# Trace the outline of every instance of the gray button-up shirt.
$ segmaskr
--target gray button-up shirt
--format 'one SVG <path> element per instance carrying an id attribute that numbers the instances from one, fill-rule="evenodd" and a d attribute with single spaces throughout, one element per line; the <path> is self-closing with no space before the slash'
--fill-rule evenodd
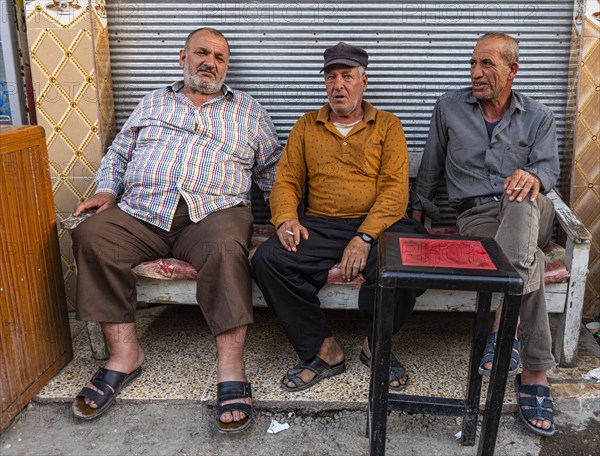
<path id="1" fill-rule="evenodd" d="M 539 177 L 544 192 L 548 191 L 555 185 L 560 173 L 556 132 L 553 112 L 549 108 L 527 96 L 513 90 L 509 109 L 494 129 L 491 140 L 488 136 L 481 106 L 469 87 L 446 93 L 437 101 L 433 113 L 429 133 L 411 199 L 413 209 L 421 210 L 434 219 L 439 218 L 439 209 L 432 203 L 437 187 L 445 173 L 450 206 L 455 207 L 468 198 L 503 193 L 503 180 L 516 169 L 523 169 Z"/>

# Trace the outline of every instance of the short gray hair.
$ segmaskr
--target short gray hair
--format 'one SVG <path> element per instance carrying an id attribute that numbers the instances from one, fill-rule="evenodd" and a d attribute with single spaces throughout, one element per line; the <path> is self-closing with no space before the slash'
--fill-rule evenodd
<path id="1" fill-rule="evenodd" d="M 517 40 L 511 36 L 505 33 L 499 32 L 489 32 L 480 37 L 477 41 L 477 43 L 490 39 L 500 39 L 503 43 L 503 48 L 502 52 L 505 59 L 507 65 L 509 66 L 513 63 L 518 63 L 519 55 L 519 48 Z"/>
<path id="2" fill-rule="evenodd" d="M 230 46 L 228 41 L 226 37 L 218 30 L 213 28 L 207 27 L 202 27 L 193 31 L 188 35 L 186 39 L 184 48 L 187 53 L 189 45 L 192 38 L 196 33 L 204 31 L 212 35 L 217 36 L 223 39 L 226 43 L 228 52 L 230 52 Z"/>

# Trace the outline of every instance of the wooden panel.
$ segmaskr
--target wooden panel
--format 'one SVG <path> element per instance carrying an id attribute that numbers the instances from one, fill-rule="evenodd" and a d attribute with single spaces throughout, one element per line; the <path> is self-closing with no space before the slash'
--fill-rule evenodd
<path id="1" fill-rule="evenodd" d="M 4 429 L 27 402 L 73 357 L 61 268 L 58 242 L 45 139 L 42 128 L 36 127 L 0 127 L 0 256 L 1 260 L 0 283 L 0 347 L 2 366 L 0 370 L 0 394 L 2 411 L 0 427 Z"/>

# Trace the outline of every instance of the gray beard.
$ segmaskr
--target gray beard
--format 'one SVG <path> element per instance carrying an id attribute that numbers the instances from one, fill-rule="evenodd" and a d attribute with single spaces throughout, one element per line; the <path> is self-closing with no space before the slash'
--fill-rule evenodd
<path id="1" fill-rule="evenodd" d="M 221 91 L 224 82 L 222 79 L 210 82 L 205 82 L 200 79 L 196 74 L 190 72 L 188 67 L 186 63 L 184 70 L 184 85 L 197 92 L 204 94 L 213 94 Z"/>

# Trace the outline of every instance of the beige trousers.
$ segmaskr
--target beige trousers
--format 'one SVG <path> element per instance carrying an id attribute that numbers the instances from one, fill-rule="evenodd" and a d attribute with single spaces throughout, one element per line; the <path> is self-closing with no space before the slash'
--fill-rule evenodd
<path id="1" fill-rule="evenodd" d="M 556 365 L 551 350 L 552 343 L 546 306 L 544 281 L 545 257 L 541 250 L 550 239 L 554 217 L 553 203 L 541 193 L 532 204 L 528 199 L 522 202 L 510 201 L 506 194 L 501 201 L 476 206 L 462 213 L 459 217 L 457 223 L 461 235 L 491 237 L 495 239 L 524 281 L 523 299 L 520 312 L 520 325 L 518 331 L 521 348 L 522 363 L 525 368 L 536 371 L 543 371 L 551 369 Z"/>

